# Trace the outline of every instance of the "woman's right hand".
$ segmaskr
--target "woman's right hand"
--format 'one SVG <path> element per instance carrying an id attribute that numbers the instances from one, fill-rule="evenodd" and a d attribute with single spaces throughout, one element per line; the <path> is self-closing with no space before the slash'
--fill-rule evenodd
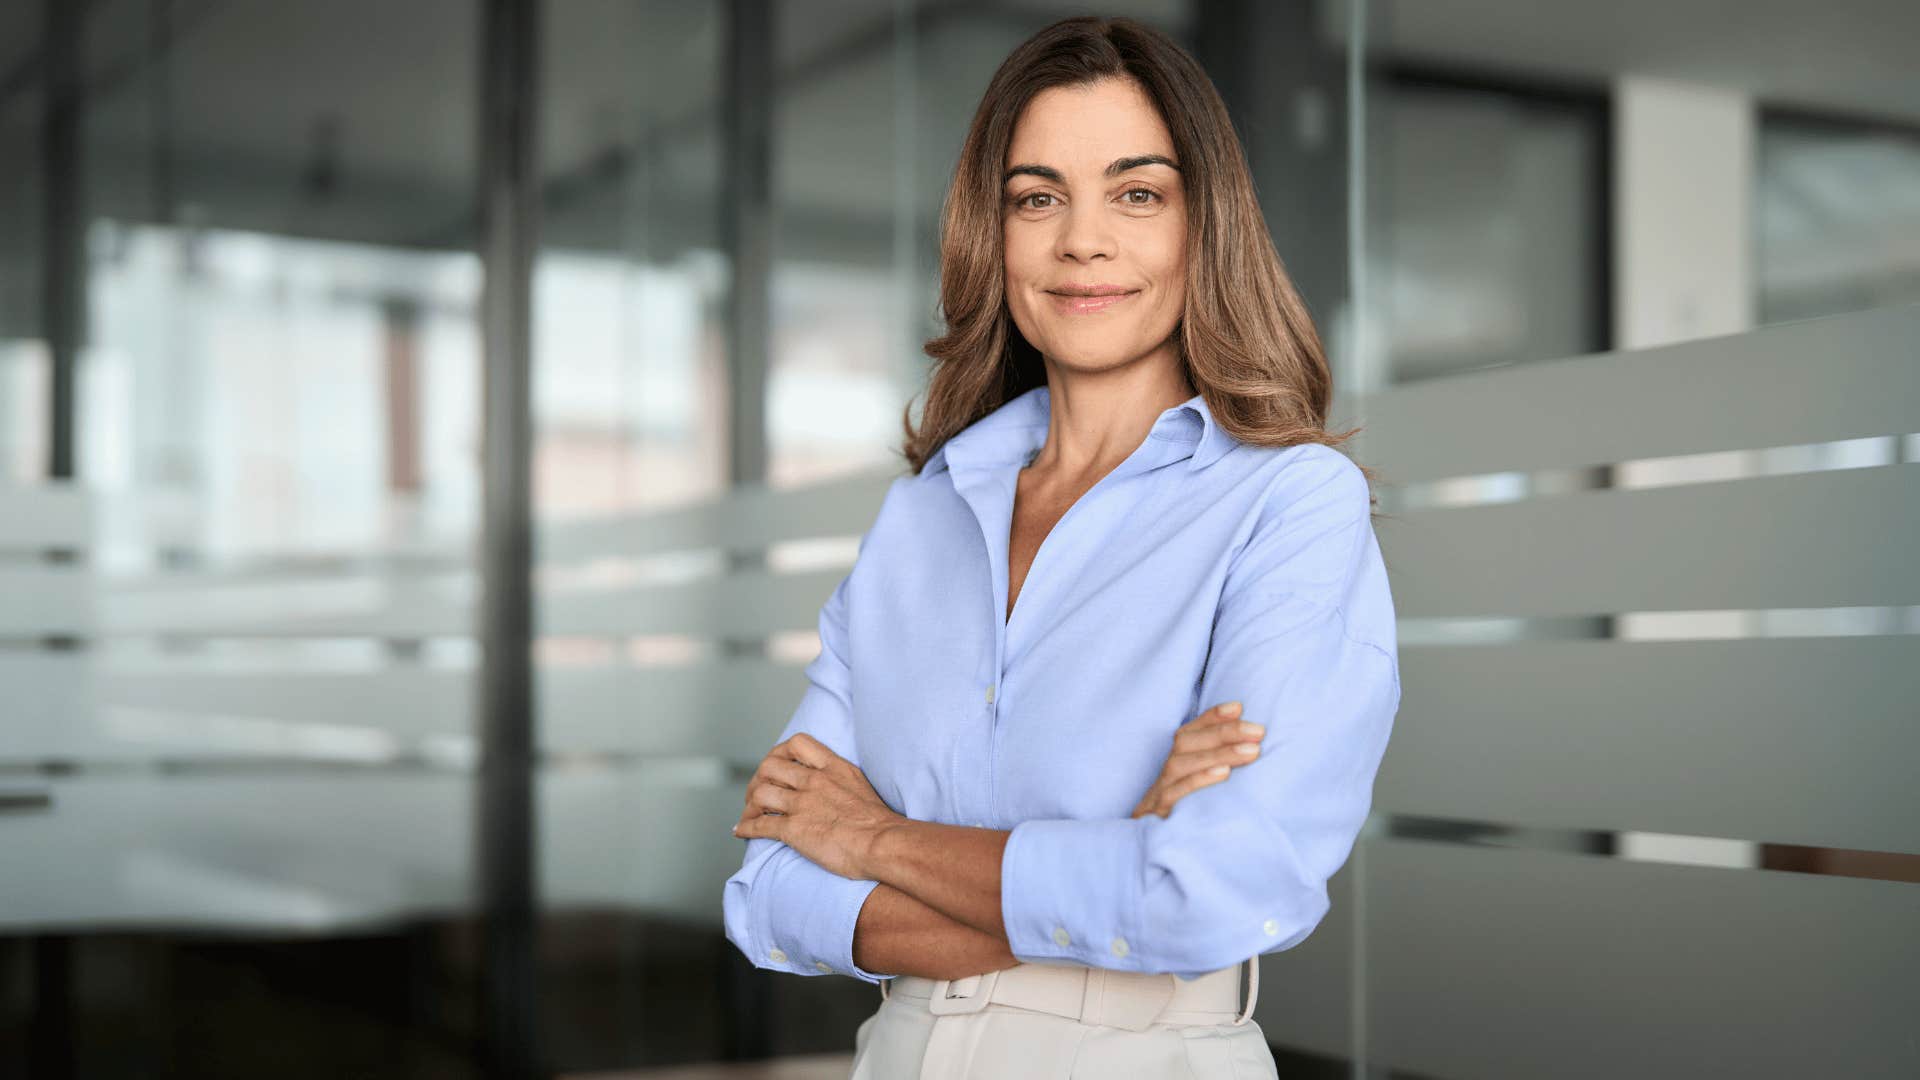
<path id="1" fill-rule="evenodd" d="M 1153 812 L 1165 818 L 1179 799 L 1195 790 L 1225 779 L 1233 766 L 1257 760 L 1264 725 L 1240 722 L 1241 702 L 1228 702 L 1210 709 L 1176 730 L 1172 751 L 1159 777 L 1142 799 L 1131 816 L 1137 818 Z"/>

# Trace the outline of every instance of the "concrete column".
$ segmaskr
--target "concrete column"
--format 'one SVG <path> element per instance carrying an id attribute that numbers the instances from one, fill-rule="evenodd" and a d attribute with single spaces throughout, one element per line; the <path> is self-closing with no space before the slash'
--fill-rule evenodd
<path id="1" fill-rule="evenodd" d="M 1630 349 L 1747 331 L 1755 322 L 1752 199 L 1755 121 L 1752 101 L 1739 91 L 1630 75 L 1615 83 L 1615 347 Z"/>

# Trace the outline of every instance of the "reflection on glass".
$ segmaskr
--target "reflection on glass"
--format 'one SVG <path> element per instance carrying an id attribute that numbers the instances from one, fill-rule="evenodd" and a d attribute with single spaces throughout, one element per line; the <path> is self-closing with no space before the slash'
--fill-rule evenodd
<path id="1" fill-rule="evenodd" d="M 1920 301 L 1920 116 L 1905 123 L 1826 120 L 1764 111 L 1760 114 L 1756 215 L 1760 319 L 1775 322 Z"/>
<path id="2" fill-rule="evenodd" d="M 1605 114 L 1598 101 L 1541 95 L 1521 85 L 1452 83 L 1405 73 L 1384 77 L 1368 87 L 1369 269 L 1390 382 L 1406 382 L 1491 365 L 1592 352 L 1605 343 L 1600 223 Z"/>
<path id="3" fill-rule="evenodd" d="M 170 537 L 212 557 L 248 553 L 336 552 L 423 541 L 455 545 L 478 515 L 474 469 L 478 397 L 473 307 L 479 283 L 477 260 L 469 253 L 422 251 L 222 229 L 196 229 L 99 220 L 94 227 L 91 275 L 92 347 L 87 359 L 84 476 L 105 491 L 190 493 L 193 535 Z"/>
<path id="4" fill-rule="evenodd" d="M 1480 0 L 1369 0 L 1367 62 L 1385 78 L 1369 85 L 1366 143 L 1371 322 L 1381 327 L 1395 382 L 1492 364 L 1551 359 L 1612 348 L 1635 349 L 1744 331 L 1769 323 L 1911 302 L 1920 292 L 1920 101 L 1911 92 L 1911 52 L 1891 44 L 1920 35 L 1920 7 L 1849 0 L 1813 8 L 1779 4 L 1742 12 L 1736 32 L 1721 5 L 1694 0 L 1619 10 L 1607 4 L 1484 2 Z"/>
<path id="5" fill-rule="evenodd" d="M 9 837 L 0 911 L 0 1075 L 40 1075 L 467 1075 L 473 1033 L 461 927 L 471 910 L 470 584 L 459 570 L 477 521 L 478 267 L 472 248 L 475 6 L 462 0 L 201 4 L 104 0 L 0 5 L 0 572 L 7 580 L 0 688 L 0 808 L 21 788 L 45 797 L 40 811 L 0 822 Z M 75 477 L 50 481 L 54 367 L 74 373 Z M 78 253 L 73 343 L 45 287 L 67 249 Z M 72 199 L 71 219 L 47 208 L 49 192 Z"/>

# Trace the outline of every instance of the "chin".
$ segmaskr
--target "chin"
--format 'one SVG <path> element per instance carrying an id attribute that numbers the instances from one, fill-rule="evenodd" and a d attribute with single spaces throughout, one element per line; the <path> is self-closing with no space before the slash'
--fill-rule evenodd
<path id="1" fill-rule="evenodd" d="M 1105 340 L 1093 341 L 1079 339 L 1063 345 L 1053 356 L 1066 367 L 1089 371 L 1104 370 L 1120 366 L 1150 350 L 1130 342 L 1122 343 Z"/>

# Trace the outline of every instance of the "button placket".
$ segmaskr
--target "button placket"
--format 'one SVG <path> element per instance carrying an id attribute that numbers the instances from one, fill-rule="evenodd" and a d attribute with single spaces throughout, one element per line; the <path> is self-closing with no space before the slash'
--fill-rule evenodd
<path id="1" fill-rule="evenodd" d="M 1001 467 L 975 469 L 949 457 L 949 470 L 957 494 L 967 506 L 980 530 L 987 559 L 989 602 L 986 614 L 992 628 L 993 640 L 990 668 L 980 691 L 985 702 L 978 711 L 967 709 L 968 715 L 980 718 L 986 729 L 985 791 L 959 796 L 962 817 L 989 818 L 996 801 L 995 753 L 998 700 L 1006 642 L 1005 608 L 1012 509 L 1017 471 Z"/>

